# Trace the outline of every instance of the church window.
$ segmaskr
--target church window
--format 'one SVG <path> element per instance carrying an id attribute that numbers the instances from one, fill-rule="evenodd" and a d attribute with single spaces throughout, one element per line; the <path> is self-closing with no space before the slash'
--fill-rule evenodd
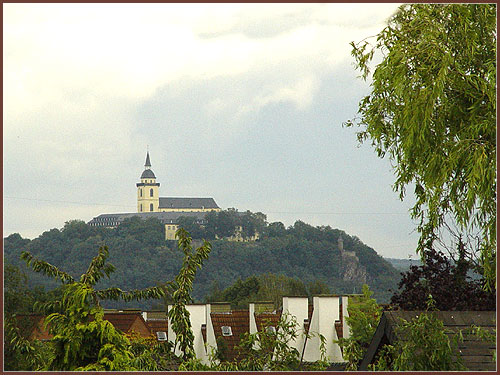
<path id="1" fill-rule="evenodd" d="M 144 196 L 142 194 L 142 189 L 140 189 L 140 197 Z"/>
<path id="2" fill-rule="evenodd" d="M 153 197 L 153 193 L 154 195 L 153 190 L 151 187 L 150 192 L 150 196 Z"/>
<path id="3" fill-rule="evenodd" d="M 152 213 L 153 209 L 153 205 L 151 202 L 150 206 L 150 210 Z"/>
<path id="4" fill-rule="evenodd" d="M 142 204 L 140 204 L 140 211 L 141 213 L 143 209 L 142 208 Z"/>

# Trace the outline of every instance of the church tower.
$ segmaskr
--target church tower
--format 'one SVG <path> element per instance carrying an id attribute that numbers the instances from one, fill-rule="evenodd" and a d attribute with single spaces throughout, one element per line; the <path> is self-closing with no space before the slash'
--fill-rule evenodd
<path id="1" fill-rule="evenodd" d="M 145 169 L 140 177 L 140 182 L 136 184 L 137 188 L 137 212 L 159 212 L 159 189 L 160 183 L 157 183 L 155 175 L 151 169 L 151 166 L 149 152 L 147 152 L 146 160 L 145 165 Z"/>

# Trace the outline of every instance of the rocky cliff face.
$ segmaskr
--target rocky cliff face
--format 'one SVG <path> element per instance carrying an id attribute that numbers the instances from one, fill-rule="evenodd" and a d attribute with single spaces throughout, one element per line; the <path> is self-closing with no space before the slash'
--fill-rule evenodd
<path id="1" fill-rule="evenodd" d="M 350 251 L 341 251 L 342 267 L 343 270 L 342 277 L 344 281 L 352 281 L 360 283 L 366 283 L 367 275 L 366 268 L 359 263 L 359 260 L 355 253 Z"/>

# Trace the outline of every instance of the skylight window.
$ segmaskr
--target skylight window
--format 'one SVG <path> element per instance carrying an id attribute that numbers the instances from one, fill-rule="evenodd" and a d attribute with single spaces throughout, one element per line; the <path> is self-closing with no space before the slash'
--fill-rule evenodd
<path id="1" fill-rule="evenodd" d="M 166 332 L 162 331 L 158 331 L 160 332 L 156 332 L 157 338 L 160 341 L 165 341 L 167 340 L 167 336 Z"/>
<path id="2" fill-rule="evenodd" d="M 221 327 L 222 331 L 222 335 L 225 336 L 232 336 L 232 330 L 230 326 L 223 326 Z"/>

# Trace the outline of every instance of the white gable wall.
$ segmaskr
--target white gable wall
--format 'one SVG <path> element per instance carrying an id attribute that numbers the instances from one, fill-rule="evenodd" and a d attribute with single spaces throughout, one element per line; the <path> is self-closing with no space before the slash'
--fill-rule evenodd
<path id="1" fill-rule="evenodd" d="M 350 328 L 347 322 L 346 318 L 349 316 L 348 311 L 348 296 L 342 296 L 342 317 L 343 315 L 342 322 L 343 334 L 343 338 L 349 338 L 351 335 Z"/>
<path id="2" fill-rule="evenodd" d="M 257 332 L 257 327 L 255 317 L 255 303 L 249 303 L 249 333 L 252 334 Z"/>
<path id="3" fill-rule="evenodd" d="M 194 337 L 194 350 L 197 358 L 201 360 L 205 363 L 208 362 L 208 358 L 203 338 L 201 329 L 203 324 L 206 324 L 206 305 L 186 305 L 186 308 L 190 314 L 190 320 L 193 333 Z"/>
<path id="4" fill-rule="evenodd" d="M 197 358 L 201 360 L 205 363 L 209 362 L 203 339 L 201 328 L 202 324 L 206 324 L 206 305 L 186 305 L 186 308 L 189 313 L 189 317 L 194 337 L 194 350 Z M 174 343 L 176 338 L 175 332 L 172 329 L 171 319 L 168 319 L 168 341 Z M 181 350 L 177 347 L 175 351 L 176 356 L 181 354 Z M 167 312 L 172 309 L 172 305 L 168 305 Z M 207 339 L 208 337 L 208 328 L 207 330 Z M 213 333 L 213 327 L 212 330 Z"/>
<path id="5" fill-rule="evenodd" d="M 289 343 L 290 347 L 296 348 L 300 354 L 302 353 L 304 348 L 304 320 L 308 319 L 308 297 L 283 297 L 283 313 L 282 318 L 286 314 L 288 314 L 296 319 L 297 323 L 297 331 L 298 335 L 296 339 Z"/>
<path id="6" fill-rule="evenodd" d="M 217 348 L 216 338 L 215 334 L 210 314 L 211 314 L 211 305 L 207 303 L 205 312 L 206 314 L 206 335 L 207 341 L 206 345 L 207 361 L 208 363 L 208 357 L 213 351 L 214 355 Z"/>
<path id="7" fill-rule="evenodd" d="M 314 309 L 310 324 L 309 334 L 310 336 L 307 340 L 304 356 L 304 361 L 313 362 L 321 359 L 321 353 L 320 349 L 321 341 L 318 333 L 325 337 L 326 349 L 326 356 L 328 361 L 333 362 L 343 362 L 339 345 L 332 342 L 338 339 L 335 328 L 335 320 L 340 320 L 339 305 L 339 296 L 315 296 L 313 299 L 313 305 Z"/>

